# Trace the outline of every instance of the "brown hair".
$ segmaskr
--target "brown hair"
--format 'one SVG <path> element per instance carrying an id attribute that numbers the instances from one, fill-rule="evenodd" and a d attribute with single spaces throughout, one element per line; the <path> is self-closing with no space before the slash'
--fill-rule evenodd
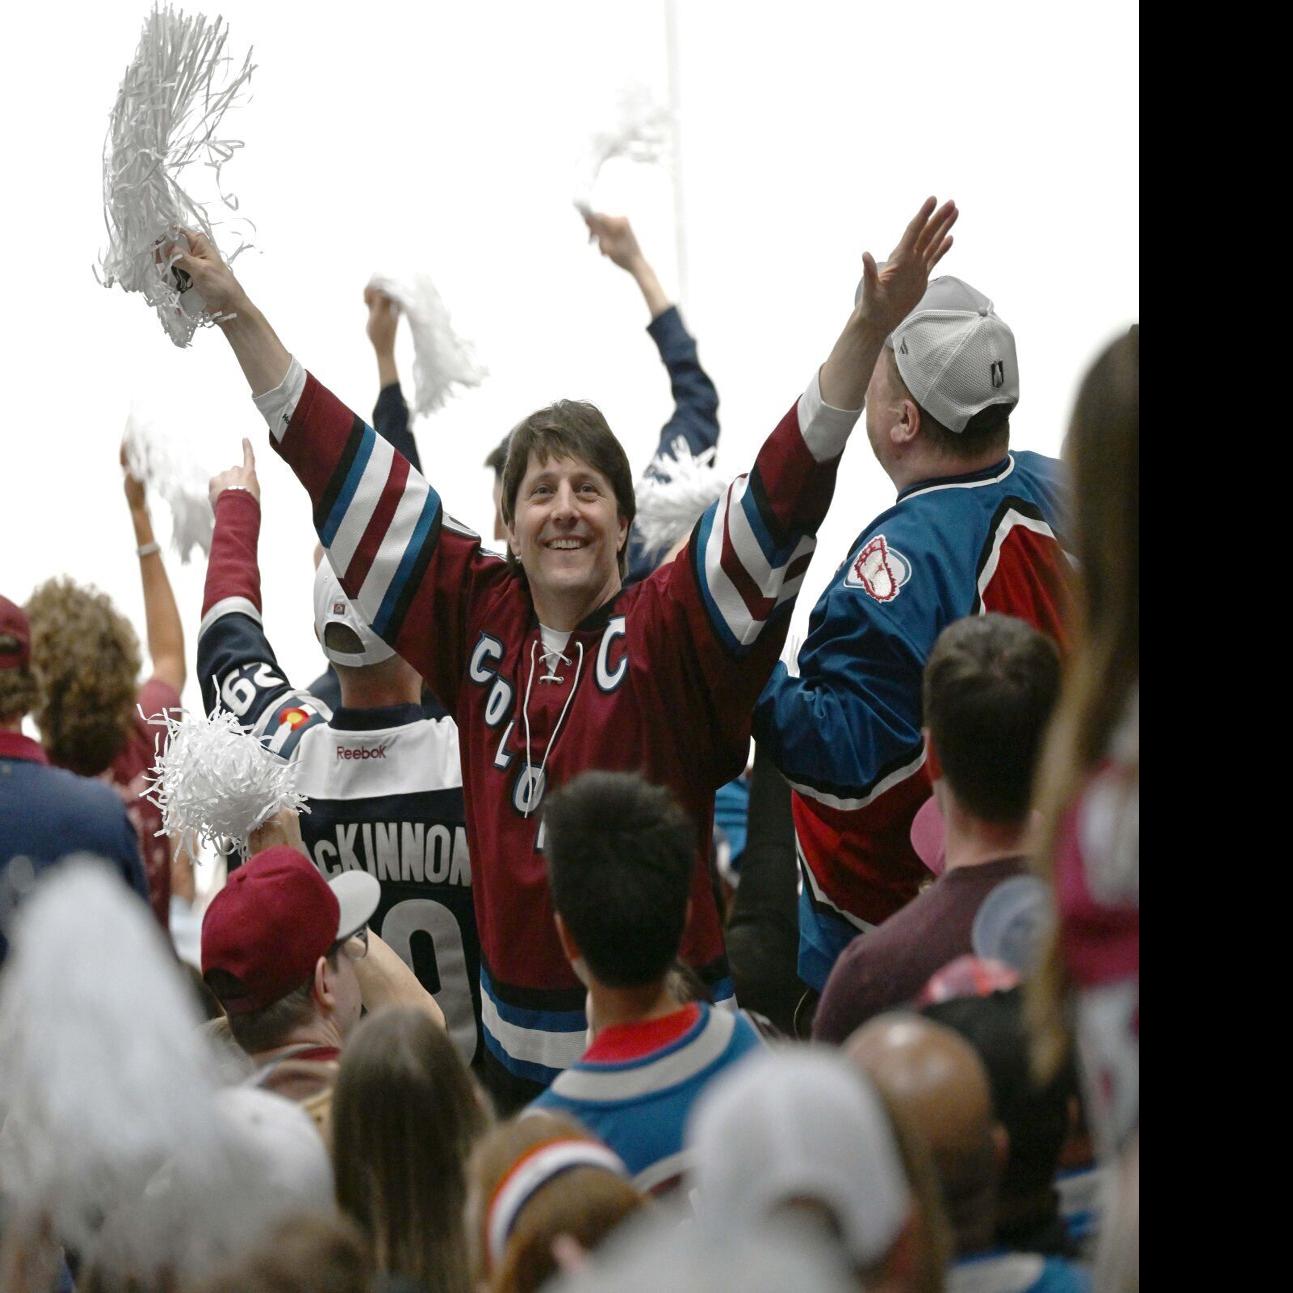
<path id="1" fill-rule="evenodd" d="M 553 1139 L 573 1139 L 601 1143 L 571 1119 L 561 1115 L 533 1112 L 493 1129 L 478 1145 L 469 1164 L 472 1188 L 471 1235 L 475 1251 L 478 1281 L 487 1282 L 492 1293 L 532 1293 L 558 1271 L 551 1244 L 561 1234 L 571 1235 L 586 1251 L 594 1248 L 628 1216 L 646 1206 L 646 1197 L 625 1179 L 608 1170 L 590 1166 L 569 1169 L 542 1185 L 524 1204 L 508 1241 L 501 1265 L 491 1269 L 485 1232 L 488 1216 L 488 1204 L 514 1164 L 528 1150 Z"/>
<path id="2" fill-rule="evenodd" d="M 390 1006 L 364 1018 L 346 1044 L 333 1097 L 333 1151 L 338 1205 L 357 1222 L 367 1238 L 376 1270 L 417 1281 L 428 1290 L 465 1293 L 471 1288 L 465 1227 L 466 1162 L 472 1145 L 488 1125 L 488 1115 L 474 1084 L 445 1031 L 420 1010 Z"/>
<path id="3" fill-rule="evenodd" d="M 316 1016 L 313 977 L 262 1009 L 227 1015 L 229 1031 L 236 1043 L 251 1056 L 284 1045 L 287 1037 L 297 1028 L 310 1022 Z M 218 1001 L 240 995 L 244 990 L 239 980 L 227 971 L 212 968 L 203 976 L 204 982 Z M 335 968 L 335 959 L 330 955 L 329 959 Z"/>
<path id="4" fill-rule="evenodd" d="M 583 461 L 608 480 L 614 493 L 619 513 L 631 529 L 636 512 L 636 499 L 629 462 L 623 449 L 599 409 L 589 402 L 562 400 L 537 411 L 518 424 L 509 435 L 506 463 L 503 467 L 500 507 L 504 521 L 510 526 L 514 521 L 516 497 L 532 456 L 541 464 L 553 458 L 574 458 Z M 619 566 L 621 577 L 627 572 L 627 539 L 619 553 Z M 509 547 L 508 560 L 514 570 L 520 570 L 519 562 Z"/>
<path id="5" fill-rule="evenodd" d="M 229 1264 L 198 1287 L 194 1293 L 368 1293 L 372 1287 L 362 1239 L 354 1224 L 342 1216 L 303 1213 L 285 1220 L 273 1230 L 264 1242 Z"/>
<path id="6" fill-rule="evenodd" d="M 1023 823 L 1026 818 L 1037 755 L 1059 691 L 1060 663 L 1057 648 L 1051 640 L 1018 618 L 991 612 L 953 622 L 939 635 L 925 666 L 923 680 L 924 719 L 946 781 L 959 803 L 976 818 L 995 823 Z"/>
<path id="7" fill-rule="evenodd" d="M 82 775 L 96 776 L 109 766 L 126 740 L 142 660 L 136 632 L 104 593 L 63 578 L 45 582 L 34 591 L 25 608 L 30 621 L 32 669 L 41 693 L 34 717 L 52 761 Z"/>
<path id="8" fill-rule="evenodd" d="M 1139 679 L 1139 330 L 1137 325 L 1106 348 L 1089 370 L 1080 388 L 1065 446 L 1075 500 L 1072 532 L 1078 563 L 1072 643 L 1057 711 L 1040 759 L 1034 800 L 1041 820 L 1034 852 L 1034 868 L 1049 881 L 1062 820 L 1090 771 L 1108 751 L 1115 730 L 1126 713 Z M 1028 1011 L 1035 1067 L 1042 1081 L 1055 1076 L 1068 1053 L 1069 1041 L 1066 1011 L 1067 984 L 1054 931 L 1028 988 Z"/>

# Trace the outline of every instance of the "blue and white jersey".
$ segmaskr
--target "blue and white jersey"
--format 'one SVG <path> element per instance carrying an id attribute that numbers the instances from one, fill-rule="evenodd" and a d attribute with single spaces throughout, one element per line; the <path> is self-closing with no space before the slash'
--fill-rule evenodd
<path id="1" fill-rule="evenodd" d="M 664 1045 L 626 1059 L 591 1059 L 587 1056 L 561 1074 L 530 1107 L 569 1114 L 614 1150 L 628 1167 L 636 1187 L 648 1193 L 661 1194 L 675 1187 L 688 1168 L 684 1137 L 689 1114 L 696 1099 L 713 1078 L 763 1044 L 751 1021 L 739 1011 L 699 1004 L 696 1021 L 686 1031 Z"/>

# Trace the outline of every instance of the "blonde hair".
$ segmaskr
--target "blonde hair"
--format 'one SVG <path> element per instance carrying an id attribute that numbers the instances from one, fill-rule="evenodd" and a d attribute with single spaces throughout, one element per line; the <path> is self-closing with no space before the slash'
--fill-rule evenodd
<path id="1" fill-rule="evenodd" d="M 104 593 L 66 578 L 47 581 L 34 591 L 25 608 L 30 621 L 32 670 L 40 692 L 33 716 L 52 761 L 83 775 L 96 776 L 110 766 L 125 741 L 136 696 L 141 662 L 140 644 L 132 627 Z"/>
<path id="2" fill-rule="evenodd" d="M 1137 326 L 1107 347 L 1090 368 L 1080 388 L 1064 451 L 1071 473 L 1074 502 L 1072 534 L 1079 565 L 1073 620 L 1073 650 L 1068 658 L 1059 703 L 1040 757 L 1033 798 L 1040 819 L 1033 850 L 1034 868 L 1051 884 L 1056 850 L 1065 816 L 1094 766 L 1108 753 L 1116 730 L 1131 706 L 1139 677 L 1139 333 Z M 1035 1071 L 1043 1081 L 1050 1081 L 1067 1057 L 1071 1038 L 1067 1017 L 1068 984 L 1060 954 L 1057 929 L 1053 921 L 1051 936 L 1028 987 L 1027 1004 Z M 1131 761 L 1138 769 L 1138 742 Z"/>

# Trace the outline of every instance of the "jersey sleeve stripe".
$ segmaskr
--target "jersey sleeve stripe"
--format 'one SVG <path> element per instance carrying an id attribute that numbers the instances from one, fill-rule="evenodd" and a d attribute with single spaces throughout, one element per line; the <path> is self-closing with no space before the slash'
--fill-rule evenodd
<path id="1" fill-rule="evenodd" d="M 391 454 L 386 471 L 379 482 L 373 479 L 375 505 L 362 531 L 362 535 L 348 561 L 343 564 L 337 561 L 337 568 L 344 570 L 350 587 L 362 588 L 381 549 L 382 542 L 402 497 L 409 472 L 409 465 L 404 458 Z"/>
<path id="2" fill-rule="evenodd" d="M 839 811 L 855 811 L 867 807 L 877 799 L 921 770 L 925 763 L 926 753 L 923 743 L 916 756 L 898 767 L 884 773 L 868 788 L 852 796 L 832 793 L 843 788 L 835 786 L 828 789 L 797 779 L 788 779 L 792 788 L 805 797 Z"/>
<path id="3" fill-rule="evenodd" d="M 391 446 L 366 427 L 365 446 L 368 451 L 343 515 L 332 531 L 327 544 L 334 569 L 350 574 L 355 555 L 370 527 L 375 513 L 379 512 L 384 499 L 384 492 L 395 456 Z M 357 456 L 352 472 L 360 466 L 360 455 Z"/>
<path id="4" fill-rule="evenodd" d="M 258 625 L 263 624 L 260 610 L 250 599 L 240 596 L 232 596 L 220 600 L 210 607 L 201 622 L 198 633 L 199 640 L 207 632 L 216 621 L 227 615 L 236 613 L 246 615 Z"/>
<path id="5" fill-rule="evenodd" d="M 314 519 L 321 541 L 325 547 L 330 547 L 356 489 L 376 437 L 356 416 L 339 460 L 319 501 Z"/>
<path id="6" fill-rule="evenodd" d="M 372 622 L 376 632 L 387 638 L 398 637 L 399 625 L 395 619 L 395 608 L 406 601 L 403 595 L 412 582 L 414 569 L 425 568 L 424 554 L 428 556 L 433 543 L 433 536 L 438 537 L 441 510 L 439 497 L 428 488 L 422 491 L 422 507 L 416 519 L 413 531 Z M 394 533 L 401 523 L 398 517 L 390 532 Z M 410 491 L 404 498 L 416 497 L 416 492 Z"/>

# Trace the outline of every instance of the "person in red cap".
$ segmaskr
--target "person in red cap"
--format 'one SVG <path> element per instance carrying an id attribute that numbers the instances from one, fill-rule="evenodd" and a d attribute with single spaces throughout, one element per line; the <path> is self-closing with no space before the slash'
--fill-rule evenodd
<path id="1" fill-rule="evenodd" d="M 71 853 L 91 853 L 110 862 L 130 887 L 147 900 L 148 890 L 136 837 L 123 804 L 108 785 L 51 766 L 42 746 L 22 733 L 22 720 L 38 706 L 41 692 L 30 662 L 31 631 L 27 615 L 18 605 L 0 595 L 0 923 L 0 963 L 8 950 L 4 930 L 15 904 L 40 872 Z"/>
<path id="2" fill-rule="evenodd" d="M 231 1035 L 258 1068 L 257 1083 L 308 1103 L 333 1084 L 339 1052 L 363 1011 L 394 1003 L 424 1009 L 443 1027 L 444 1017 L 433 999 L 394 951 L 366 928 L 380 900 L 380 883 L 365 871 L 347 871 L 328 882 L 298 849 L 281 844 L 263 850 L 233 872 L 207 909 L 201 929 L 202 976 L 225 1010 Z M 326 1120 L 317 1108 L 310 1106 L 318 1121 Z"/>

